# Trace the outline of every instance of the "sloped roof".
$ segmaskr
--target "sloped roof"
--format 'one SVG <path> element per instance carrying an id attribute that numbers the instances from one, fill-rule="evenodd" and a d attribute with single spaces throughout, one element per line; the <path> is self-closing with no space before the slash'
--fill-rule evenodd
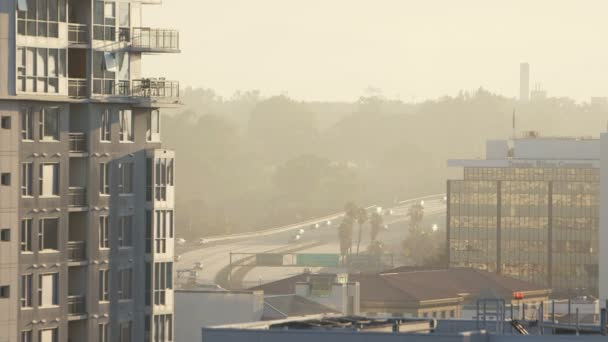
<path id="1" fill-rule="evenodd" d="M 391 272 L 376 274 L 349 274 L 349 281 L 355 281 L 360 283 L 360 298 L 362 303 L 368 301 L 424 301 L 448 299 L 471 296 L 469 297 L 488 296 L 507 299 L 511 299 L 514 292 L 524 292 L 549 291 L 549 289 L 524 281 L 472 268 L 450 268 L 448 269 L 436 269 L 399 272 Z M 306 273 L 254 287 L 252 290 L 263 290 L 265 294 L 295 294 L 295 284 L 299 282 L 305 282 L 308 276 Z"/>
<path id="2" fill-rule="evenodd" d="M 277 296 L 266 296 L 264 300 L 265 304 L 263 319 L 275 319 L 278 317 L 285 317 L 302 316 L 331 313 L 339 313 L 339 312 L 331 308 L 299 296 L 295 295 L 279 295 Z"/>

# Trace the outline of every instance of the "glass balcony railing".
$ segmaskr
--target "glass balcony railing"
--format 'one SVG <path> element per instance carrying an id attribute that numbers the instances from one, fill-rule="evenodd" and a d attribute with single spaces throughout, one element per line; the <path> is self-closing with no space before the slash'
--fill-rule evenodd
<path id="1" fill-rule="evenodd" d="M 84 241 L 68 241 L 68 260 L 71 261 L 81 261 L 86 260 L 86 242 Z"/>
<path id="2" fill-rule="evenodd" d="M 73 208 L 86 207 L 86 189 L 83 187 L 69 187 L 68 191 L 69 207 Z"/>
<path id="3" fill-rule="evenodd" d="M 132 29 L 131 36 L 131 48 L 139 51 L 162 52 L 179 52 L 179 31 L 170 29 L 161 29 L 137 27 Z"/>
<path id="4" fill-rule="evenodd" d="M 79 133 L 72 132 L 70 133 L 69 134 L 69 152 L 76 153 L 84 153 L 87 151 L 86 140 L 86 135 L 87 134 L 78 132 Z"/>
<path id="5" fill-rule="evenodd" d="M 85 315 L 86 313 L 86 297 L 83 295 L 71 295 L 69 296 L 68 297 L 68 312 L 70 316 L 78 316 Z"/>
<path id="6" fill-rule="evenodd" d="M 88 25 L 84 24 L 72 23 L 68 23 L 68 40 L 69 44 L 87 44 L 89 39 L 88 34 Z"/>

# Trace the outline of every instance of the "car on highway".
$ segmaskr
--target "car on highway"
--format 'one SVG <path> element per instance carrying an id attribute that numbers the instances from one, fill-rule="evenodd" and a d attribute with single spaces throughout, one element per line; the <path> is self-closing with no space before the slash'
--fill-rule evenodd
<path id="1" fill-rule="evenodd" d="M 199 240 L 199 244 L 201 245 L 205 245 L 209 243 L 209 241 L 208 240 L 204 238 L 200 238 Z"/>
<path id="2" fill-rule="evenodd" d="M 204 266 L 203 262 L 196 262 L 194 265 L 193 270 L 203 270 L 203 266 Z"/>
<path id="3" fill-rule="evenodd" d="M 300 241 L 301 237 L 301 235 L 300 234 L 296 234 L 294 235 L 290 238 L 289 242 L 292 243 Z"/>
<path id="4" fill-rule="evenodd" d="M 298 231 L 298 233 L 301 235 L 305 233 L 303 232 L 305 232 L 303 228 L 300 228 Z"/>
<path id="5" fill-rule="evenodd" d="M 393 209 L 387 209 L 384 211 L 384 215 L 387 216 L 393 215 L 394 213 Z"/>
<path id="6" fill-rule="evenodd" d="M 320 224 L 318 223 L 313 223 L 315 224 L 311 224 L 310 229 L 318 229 L 320 228 Z"/>
<path id="7" fill-rule="evenodd" d="M 186 241 L 186 240 L 182 238 L 178 238 L 177 240 L 176 238 L 176 244 L 179 245 L 185 245 Z"/>
<path id="8" fill-rule="evenodd" d="M 327 220 L 326 222 L 325 220 L 325 225 L 327 226 L 331 226 L 332 225 L 332 221 L 331 220 Z"/>

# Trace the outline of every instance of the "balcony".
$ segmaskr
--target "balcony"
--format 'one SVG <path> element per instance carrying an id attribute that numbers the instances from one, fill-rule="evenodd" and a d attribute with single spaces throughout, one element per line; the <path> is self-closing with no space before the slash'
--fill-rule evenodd
<path id="1" fill-rule="evenodd" d="M 86 297 L 83 295 L 69 295 L 67 300 L 68 304 L 68 313 L 71 320 L 75 316 L 78 318 L 86 316 Z"/>
<path id="2" fill-rule="evenodd" d="M 67 250 L 68 248 L 68 261 L 72 262 L 76 262 L 85 261 L 86 259 L 86 242 L 84 241 L 68 241 Z"/>
<path id="3" fill-rule="evenodd" d="M 88 31 L 88 27 L 86 24 L 70 23 L 68 25 L 68 43 L 71 45 L 87 45 L 89 37 Z"/>
<path id="4" fill-rule="evenodd" d="M 160 29 L 136 27 L 132 29 L 131 38 L 131 50 L 138 52 L 150 52 L 161 53 L 165 52 L 170 53 L 176 53 L 180 52 L 179 45 L 179 31 L 167 29 Z"/>
<path id="5" fill-rule="evenodd" d="M 85 79 L 69 78 L 68 81 L 68 95 L 69 97 L 78 98 L 85 98 L 88 96 L 87 93 L 87 80 Z"/>
<path id="6" fill-rule="evenodd" d="M 69 153 L 72 154 L 85 154 L 87 151 L 87 145 L 86 134 L 84 133 L 76 132 L 73 132 L 69 133 Z"/>
<path id="7" fill-rule="evenodd" d="M 93 95 L 98 96 L 107 96 L 128 97 L 131 95 L 130 86 L 130 82 L 126 80 L 120 80 L 118 81 L 102 79 L 93 79 Z"/>
<path id="8" fill-rule="evenodd" d="M 68 204 L 70 211 L 75 211 L 86 210 L 87 205 L 86 204 L 86 188 L 82 187 L 69 187 L 68 192 L 68 200 L 69 200 Z"/>
<path id="9" fill-rule="evenodd" d="M 132 96 L 151 98 L 158 98 L 175 99 L 179 98 L 179 82 L 175 81 L 168 81 L 163 78 L 145 78 L 147 79 L 132 80 Z"/>

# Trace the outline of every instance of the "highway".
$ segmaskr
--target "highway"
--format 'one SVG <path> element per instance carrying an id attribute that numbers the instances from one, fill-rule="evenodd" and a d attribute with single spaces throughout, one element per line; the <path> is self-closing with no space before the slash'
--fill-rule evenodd
<path id="1" fill-rule="evenodd" d="M 249 234 L 246 238 L 218 240 L 194 249 L 176 248 L 176 255 L 182 250 L 181 258 L 176 264 L 176 270 L 189 269 L 197 262 L 203 262 L 203 270 L 197 273 L 197 282 L 204 284 L 215 284 L 219 275 L 229 265 L 230 253 L 261 253 L 276 250 L 282 251 L 300 247 L 297 253 L 339 253 L 339 245 L 337 228 L 342 218 L 334 218 L 329 226 L 321 224 L 318 229 L 312 229 L 309 222 L 299 225 L 294 225 L 289 229 L 276 229 L 276 233 L 266 233 L 261 235 Z M 415 199 L 401 202 L 401 204 L 393 209 L 393 214 L 384 216 L 384 221 L 388 226 L 388 230 L 384 230 L 379 235 L 377 239 L 383 242 L 388 251 L 399 254 L 401 240 L 406 239 L 408 221 L 407 212 L 410 204 L 420 200 Z M 302 272 L 305 268 L 297 267 L 256 267 L 249 270 L 244 276 L 242 284 L 232 284 L 237 288 L 245 288 L 279 279 Z M 432 225 L 436 224 L 440 227 L 445 226 L 445 205 L 442 200 L 443 196 L 436 195 L 425 200 L 424 206 L 425 210 L 424 226 L 431 230 Z M 361 244 L 361 251 L 365 250 L 369 244 L 369 225 L 365 224 Z M 305 230 L 300 239 L 297 243 L 291 241 L 293 237 L 301 228 Z M 356 249 L 358 227 L 355 225 L 353 249 Z M 439 234 L 443 234 L 440 229 Z"/>

